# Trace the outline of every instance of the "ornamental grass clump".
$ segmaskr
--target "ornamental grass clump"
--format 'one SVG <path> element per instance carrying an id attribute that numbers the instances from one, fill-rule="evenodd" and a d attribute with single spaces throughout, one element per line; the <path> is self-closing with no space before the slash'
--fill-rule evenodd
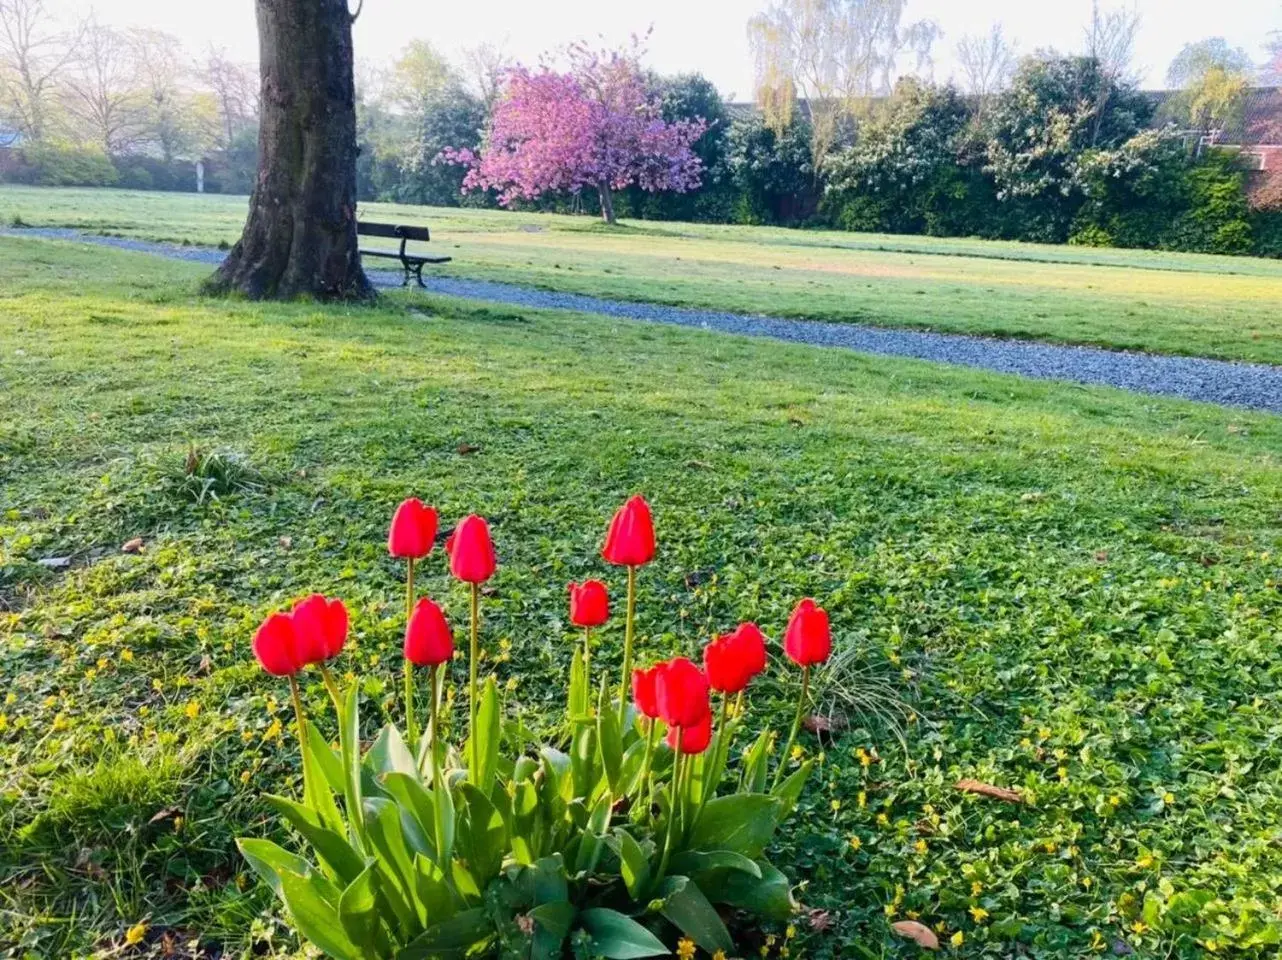
<path id="1" fill-rule="evenodd" d="M 728 957 L 738 954 L 730 931 L 759 920 L 784 920 L 796 910 L 788 877 L 762 857 L 768 843 L 796 803 L 812 768 L 809 760 L 787 773 L 788 749 L 770 771 L 772 731 L 767 726 L 729 771 L 734 741 L 746 715 L 747 688 L 767 667 L 767 637 L 755 623 L 744 623 L 705 646 L 701 665 L 681 655 L 641 668 L 632 667 L 637 574 L 657 552 L 650 507 L 635 496 L 616 513 L 601 553 L 607 562 L 628 568 L 621 679 L 617 688 L 607 677 L 591 678 L 592 631 L 609 623 L 608 588 L 599 580 L 569 585 L 570 621 L 585 632 L 572 651 L 565 720 L 559 742 L 531 742 L 523 725 L 507 723 L 495 678 L 481 679 L 481 585 L 494 574 L 498 562 L 487 522 L 475 514 L 459 522 L 446 542 L 449 572 L 470 586 L 467 730 L 461 743 L 446 736 L 442 702 L 446 667 L 455 657 L 454 633 L 440 605 L 415 591 L 416 565 L 431 554 L 437 534 L 437 511 L 411 499 L 397 509 L 388 535 L 389 554 L 406 561 L 403 709 L 406 733 L 391 723 L 362 751 L 358 681 L 341 684 L 329 667 L 347 640 L 349 618 L 342 601 L 315 595 L 266 618 L 253 640 L 253 652 L 266 672 L 289 678 L 304 772 L 302 798 L 265 797 L 309 849 L 304 857 L 265 839 L 241 839 L 240 851 L 282 900 L 299 934 L 335 960 L 421 960 L 482 955 L 640 957 L 669 955 L 678 943 Z M 809 598 L 798 605 L 788 626 L 785 653 L 803 669 L 792 743 L 808 702 L 810 668 L 827 659 L 832 644 L 827 615 Z M 312 666 L 319 671 L 337 716 L 337 750 L 303 709 L 297 675 Z M 414 699 L 425 667 L 429 687 L 425 725 Z"/>

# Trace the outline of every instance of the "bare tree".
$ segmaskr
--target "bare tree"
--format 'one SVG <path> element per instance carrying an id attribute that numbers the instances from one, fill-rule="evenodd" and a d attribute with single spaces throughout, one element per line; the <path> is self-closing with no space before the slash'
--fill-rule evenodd
<path id="1" fill-rule="evenodd" d="M 68 33 L 57 29 L 42 0 L 0 0 L 0 110 L 8 114 L 21 133 L 33 140 L 42 140 L 49 133 L 49 119 L 56 79 L 76 53 L 81 33 L 80 27 Z"/>
<path id="2" fill-rule="evenodd" d="M 464 78 L 468 86 L 481 100 L 488 110 L 495 102 L 499 96 L 504 75 L 513 64 L 511 57 L 499 46 L 486 42 L 463 50 L 462 55 Z"/>
<path id="3" fill-rule="evenodd" d="M 139 81 L 146 99 L 147 135 L 159 149 L 166 162 L 183 152 L 193 140 L 193 109 L 186 92 L 187 58 L 178 39 L 170 34 L 148 29 L 135 29 L 128 34 L 137 64 Z"/>
<path id="4" fill-rule="evenodd" d="M 779 133 L 791 123 L 794 97 L 804 98 L 809 109 L 812 132 L 812 153 L 817 177 L 838 140 L 843 125 L 865 112 L 872 96 L 889 92 L 899 57 L 907 50 L 915 55 L 918 69 L 930 63 L 930 51 L 939 34 L 937 25 L 925 20 L 903 25 L 903 14 L 907 0 L 775 0 L 765 11 L 749 20 L 748 31 L 755 59 L 757 95 L 768 124 Z"/>
<path id="5" fill-rule="evenodd" d="M 1275 30 L 1270 33 L 1269 38 L 1265 45 L 1266 53 L 1266 61 L 1261 72 L 1261 80 L 1264 84 L 1282 86 L 1282 30 Z"/>
<path id="6" fill-rule="evenodd" d="M 1017 60 L 1013 45 L 1006 40 L 1001 23 L 994 23 L 986 36 L 966 34 L 956 44 L 956 53 L 962 74 L 964 89 L 978 101 L 978 111 L 981 115 L 990 99 L 1006 87 L 1015 70 Z"/>
<path id="7" fill-rule="evenodd" d="M 203 81 L 212 92 L 217 104 L 219 119 L 218 145 L 224 149 L 228 149 L 238 134 L 254 125 L 259 112 L 259 82 L 256 70 L 248 66 L 232 61 L 223 49 L 211 47 L 207 55 L 203 72 Z"/>
<path id="8" fill-rule="evenodd" d="M 123 152 L 134 146 L 144 134 L 146 123 L 146 100 L 142 90 L 135 51 L 126 36 L 114 28 L 99 23 L 92 16 L 85 27 L 79 49 L 64 80 L 66 102 L 69 111 L 83 126 L 86 138 L 97 142 L 109 153 Z"/>
<path id="9" fill-rule="evenodd" d="M 1141 15 L 1136 7 L 1122 7 L 1102 12 L 1098 0 L 1093 0 L 1091 21 L 1086 30 L 1086 55 L 1096 63 L 1104 82 L 1098 85 L 1099 90 L 1094 107 L 1094 122 L 1092 128 L 1092 146 L 1097 143 L 1109 100 L 1115 87 L 1137 85 L 1140 78 L 1134 67 L 1134 54 L 1135 42 L 1141 22 Z"/>

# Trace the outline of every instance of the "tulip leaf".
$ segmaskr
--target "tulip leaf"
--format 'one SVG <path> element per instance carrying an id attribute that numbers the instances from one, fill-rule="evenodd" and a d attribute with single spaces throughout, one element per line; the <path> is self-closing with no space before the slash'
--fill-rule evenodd
<path id="1" fill-rule="evenodd" d="M 651 874 L 649 860 L 637 840 L 626 830 L 617 827 L 610 839 L 610 845 L 620 860 L 622 878 L 629 895 L 635 900 L 641 900 L 648 890 Z"/>
<path id="2" fill-rule="evenodd" d="M 607 679 L 603 677 L 598 698 L 597 715 L 597 740 L 601 762 L 609 785 L 610 792 L 616 796 L 621 795 L 621 772 L 623 756 L 622 740 L 617 717 L 611 705 Z"/>
<path id="3" fill-rule="evenodd" d="M 471 732 L 477 741 L 475 754 L 478 768 L 469 772 L 471 782 L 485 793 L 489 792 L 495 775 L 500 743 L 501 705 L 496 679 L 491 675 L 487 680 L 480 698 L 477 716 L 477 730 Z"/>
<path id="4" fill-rule="evenodd" d="M 595 954 L 613 960 L 637 960 L 641 958 L 670 955 L 669 950 L 650 930 L 623 914 L 609 908 L 594 908 L 580 912 L 580 924 L 592 939 L 592 949 Z"/>
<path id="5" fill-rule="evenodd" d="M 335 960 L 362 960 L 362 951 L 352 942 L 339 918 L 337 902 L 340 898 L 336 890 L 332 900 L 326 897 L 317 883 L 315 874 L 305 877 L 286 871 L 280 875 L 281 896 L 299 933 Z"/>
<path id="6" fill-rule="evenodd" d="M 663 905 L 659 912 L 688 937 L 710 954 L 720 951 L 727 955 L 734 951 L 734 945 L 729 933 L 717 912 L 697 884 L 685 876 L 669 876 L 662 883 L 659 892 Z"/>
<path id="7" fill-rule="evenodd" d="M 746 753 L 743 765 L 741 790 L 748 793 L 763 793 L 766 789 L 768 774 L 768 756 L 771 731 L 766 728 Z"/>
<path id="8" fill-rule="evenodd" d="M 507 826 L 501 813 L 484 793 L 471 784 L 461 786 L 462 804 L 458 827 L 457 852 L 469 867 L 482 889 L 499 874 L 507 843 Z"/>
<path id="9" fill-rule="evenodd" d="M 576 647 L 571 662 L 568 702 L 568 716 L 571 723 L 588 718 L 589 714 L 589 683 L 587 671 L 580 648 Z"/>
<path id="10" fill-rule="evenodd" d="M 572 775 L 561 793 L 567 801 L 576 797 L 586 798 L 591 796 L 601 776 L 597 762 L 598 754 L 596 743 L 596 726 L 589 719 L 575 723 L 571 744 L 569 760 L 569 768 Z M 544 754 L 548 753 L 545 747 Z"/>
<path id="11" fill-rule="evenodd" d="M 380 731 L 375 741 L 366 754 L 364 764 L 376 777 L 394 772 L 417 777 L 418 766 L 410 750 L 396 726 L 388 723 Z"/>
<path id="12" fill-rule="evenodd" d="M 311 871 L 312 867 L 306 860 L 285 850 L 273 842 L 264 839 L 240 838 L 237 842 L 237 846 L 251 867 L 273 890 L 279 897 L 281 893 L 280 877 L 282 873 L 292 873 L 303 875 Z"/>
<path id="13" fill-rule="evenodd" d="M 527 916 L 535 922 L 535 928 L 530 949 L 530 960 L 560 960 L 563 954 L 563 944 L 571 929 L 577 908 L 567 901 L 540 904 L 528 911 Z"/>
<path id="14" fill-rule="evenodd" d="M 807 760 L 777 787 L 771 791 L 771 795 L 780 801 L 780 808 L 777 817 L 780 824 L 790 814 L 795 807 L 803 791 L 814 765 L 814 760 Z"/>
<path id="15" fill-rule="evenodd" d="M 378 866 L 383 878 L 391 881 L 383 887 L 390 893 L 393 886 L 405 902 L 413 902 L 413 857 L 405 841 L 402 827 L 400 807 L 393 802 L 379 798 L 367 798 L 365 802 L 366 810 L 366 825 L 370 847 L 376 856 Z"/>
<path id="16" fill-rule="evenodd" d="M 387 951 L 377 949 L 386 943 L 386 937 L 382 935 L 378 910 L 377 875 L 372 861 L 342 892 L 338 905 L 338 914 L 341 925 L 352 943 L 358 947 L 363 957 L 373 960 Z"/>
<path id="17" fill-rule="evenodd" d="M 420 915 L 420 919 L 428 926 L 447 919 L 456 912 L 455 899 L 451 891 L 444 873 L 439 865 L 422 854 L 415 858 L 415 899 Z"/>
<path id="18" fill-rule="evenodd" d="M 383 784 L 385 790 L 398 805 L 403 813 L 409 815 L 425 835 L 433 840 L 431 853 L 434 857 L 439 846 L 436 836 L 436 803 L 433 796 L 416 776 L 395 772 L 384 777 Z"/>
<path id="19" fill-rule="evenodd" d="M 603 793 L 594 806 L 581 835 L 581 840 L 576 861 L 576 873 L 590 873 L 595 870 L 604 844 L 612 807 L 612 797 L 607 793 Z"/>
<path id="20" fill-rule="evenodd" d="M 351 846 L 344 837 L 322 825 L 315 811 L 290 799 L 268 794 L 263 799 L 287 820 L 311 845 L 320 859 L 338 880 L 345 884 L 352 882 L 364 869 L 364 860 Z"/>
<path id="21" fill-rule="evenodd" d="M 753 913 L 766 919 L 781 922 L 793 915 L 798 906 L 792 895 L 790 883 L 785 875 L 767 861 L 758 860 L 757 865 L 760 871 L 760 878 L 755 878 L 741 870 L 729 869 L 712 873 L 703 883 L 703 888 L 717 902 Z"/>
<path id="22" fill-rule="evenodd" d="M 314 723 L 306 723 L 307 736 L 302 748 L 304 768 L 311 767 L 316 795 L 308 798 L 309 804 L 320 813 L 322 822 L 334 829 L 340 828 L 343 824 L 332 794 L 344 794 L 345 784 L 341 756 L 335 752 Z"/>
<path id="23" fill-rule="evenodd" d="M 494 928 L 484 908 L 474 908 L 458 914 L 431 927 L 401 950 L 396 953 L 396 960 L 462 960 L 471 953 L 480 951 L 494 936 Z"/>
<path id="24" fill-rule="evenodd" d="M 361 785 L 359 721 L 359 692 L 357 684 L 352 683 L 344 698 L 340 718 L 340 740 L 345 786 L 345 804 L 355 845 L 358 851 L 364 852 L 366 843 Z"/>
<path id="25" fill-rule="evenodd" d="M 758 857 L 776 830 L 779 800 L 771 796 L 762 794 L 737 794 L 709 800 L 685 848 L 704 851 L 729 850 L 750 857 Z"/>
<path id="26" fill-rule="evenodd" d="M 702 886 L 706 886 L 705 879 L 710 874 L 730 870 L 743 872 L 756 879 L 760 879 L 762 873 L 757 863 L 745 855 L 730 850 L 696 851 L 690 850 L 675 854 L 671 859 L 670 868 L 673 873 L 689 876 Z"/>

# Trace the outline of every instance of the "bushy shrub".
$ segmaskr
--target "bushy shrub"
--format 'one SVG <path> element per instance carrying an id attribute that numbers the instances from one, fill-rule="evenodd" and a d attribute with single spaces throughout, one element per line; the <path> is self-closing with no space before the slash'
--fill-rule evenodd
<path id="1" fill-rule="evenodd" d="M 109 158 L 102 148 L 47 141 L 23 147 L 15 180 L 45 186 L 112 186 L 118 182 L 119 174 Z"/>

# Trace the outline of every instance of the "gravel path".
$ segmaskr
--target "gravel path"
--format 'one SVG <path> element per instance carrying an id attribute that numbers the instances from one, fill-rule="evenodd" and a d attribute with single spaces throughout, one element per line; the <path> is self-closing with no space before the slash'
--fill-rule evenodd
<path id="1" fill-rule="evenodd" d="M 543 309 L 561 309 L 754 336 L 967 366 L 1028 377 L 1110 386 L 1137 392 L 1173 396 L 1204 402 L 1282 413 L 1282 367 L 963 335 L 889 329 L 862 325 L 787 319 L 611 300 L 576 294 L 552 292 L 512 284 L 432 276 L 424 279 L 429 291 L 452 296 Z M 211 264 L 222 262 L 225 250 L 83 234 L 72 229 L 24 228 L 4 229 L 0 233 L 80 241 Z M 400 272 L 367 270 L 376 287 L 400 287 Z"/>

